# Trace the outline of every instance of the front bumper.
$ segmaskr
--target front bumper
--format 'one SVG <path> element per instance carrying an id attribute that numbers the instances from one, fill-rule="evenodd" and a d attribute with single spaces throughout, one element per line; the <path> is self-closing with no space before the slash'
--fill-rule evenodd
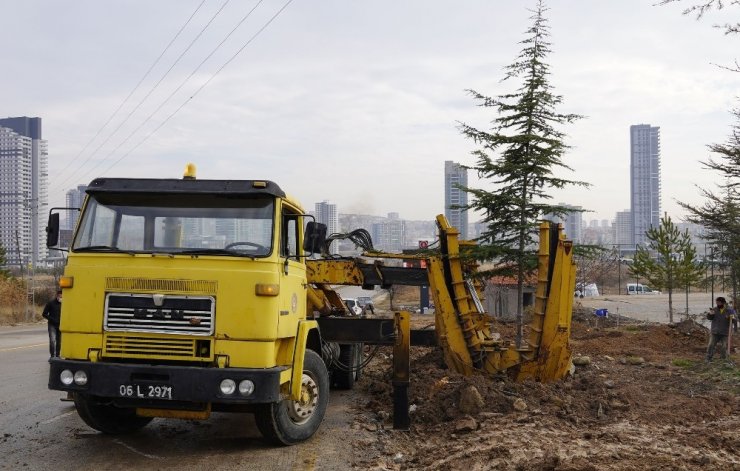
<path id="1" fill-rule="evenodd" d="M 251 404 L 275 402 L 280 400 L 280 374 L 287 367 L 277 367 L 262 369 L 230 368 L 214 368 L 179 366 L 161 366 L 79 361 L 51 358 L 48 389 L 82 393 L 128 403 L 141 407 L 185 404 L 190 403 L 234 404 Z M 243 380 L 251 380 L 254 384 L 254 392 L 248 396 L 241 396 L 238 391 L 230 395 L 224 395 L 220 390 L 219 385 L 223 379 L 233 379 L 237 385 Z M 82 371 L 86 373 L 88 380 L 85 385 L 72 384 L 66 385 L 61 382 L 60 375 L 64 369 L 73 372 Z M 150 386 L 170 388 L 171 396 L 165 399 L 148 397 L 146 392 Z"/>

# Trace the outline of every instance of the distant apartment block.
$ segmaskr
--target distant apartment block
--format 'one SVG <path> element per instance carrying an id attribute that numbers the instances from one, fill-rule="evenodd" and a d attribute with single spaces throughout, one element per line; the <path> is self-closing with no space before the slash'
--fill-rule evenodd
<path id="1" fill-rule="evenodd" d="M 35 265 L 47 256 L 44 231 L 48 209 L 48 199 L 47 142 L 42 139 L 41 118 L 16 117 L 0 119 L 0 242 L 6 251 L 6 261 L 8 265 L 25 266 L 29 264 Z"/>
<path id="2" fill-rule="evenodd" d="M 614 231 L 614 243 L 621 246 L 633 246 L 632 239 L 633 234 L 632 227 L 632 218 L 629 210 L 624 210 L 626 211 L 617 212 L 614 222 L 612 226 Z"/>
<path id="3" fill-rule="evenodd" d="M 467 193 L 458 187 L 460 186 L 467 187 L 468 183 L 467 176 L 467 170 L 459 164 L 452 161 L 445 161 L 445 215 L 451 225 L 460 231 L 460 237 L 463 241 L 468 239 L 468 214 L 466 209 L 456 209 L 457 206 L 463 207 L 468 204 Z"/>
<path id="4" fill-rule="evenodd" d="M 661 213 L 660 206 L 661 202 L 660 149 L 660 128 L 644 124 L 630 126 L 630 203 L 632 234 L 630 242 L 634 244 L 645 244 L 647 240 L 645 233 L 650 228 L 659 226 Z"/>
<path id="5" fill-rule="evenodd" d="M 326 200 L 319 203 L 315 203 L 315 217 L 317 222 L 327 225 L 327 236 L 339 232 L 339 224 L 338 213 L 336 204 L 331 204 Z M 339 244 L 335 241 L 330 247 L 330 254 L 339 254 Z"/>
<path id="6" fill-rule="evenodd" d="M 573 210 L 562 216 L 558 216 L 550 214 L 545 216 L 545 219 L 557 223 L 562 224 L 566 235 L 568 238 L 576 243 L 583 243 L 583 223 L 581 206 L 574 206 L 563 203 L 559 203 L 559 205 Z"/>
<path id="7" fill-rule="evenodd" d="M 706 252 L 711 250 L 711 245 L 707 241 L 707 229 L 701 225 L 689 222 L 676 222 L 676 227 L 682 232 L 688 231 L 692 244 L 696 251 L 698 257 L 702 258 L 706 258 L 705 253 Z"/>
<path id="8" fill-rule="evenodd" d="M 81 208 L 84 200 L 87 185 L 78 185 L 76 188 L 68 190 L 66 193 L 65 206 L 68 208 Z M 63 229 L 70 230 L 74 230 L 80 212 L 75 210 L 67 210 L 66 212 L 64 226 L 63 224 Z"/>
<path id="9" fill-rule="evenodd" d="M 373 224 L 371 234 L 374 247 L 378 249 L 390 252 L 401 252 L 406 246 L 406 222 L 399 217 L 398 213 L 389 213 L 388 218 L 384 221 Z"/>

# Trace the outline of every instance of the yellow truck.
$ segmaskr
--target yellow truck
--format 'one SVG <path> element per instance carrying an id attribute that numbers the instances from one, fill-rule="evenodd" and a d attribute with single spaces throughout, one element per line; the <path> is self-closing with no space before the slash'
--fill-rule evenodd
<path id="1" fill-rule="evenodd" d="M 438 216 L 442 249 L 435 254 L 406 255 L 430 262 L 422 273 L 385 266 L 381 260 L 404 256 L 368 250 L 363 259 L 316 258 L 326 247 L 326 226 L 313 222 L 300 205 L 273 182 L 262 180 L 198 180 L 189 166 L 184 179 L 97 178 L 89 184 L 59 285 L 64 291 L 61 358 L 50 358 L 49 388 L 71 393 L 79 415 L 90 427 L 108 434 L 130 433 L 147 425 L 154 417 L 207 419 L 212 411 L 252 412 L 261 433 L 271 442 L 288 446 L 311 437 L 321 424 L 328 403 L 330 386 L 351 388 L 363 365 L 362 344 L 394 345 L 394 425 L 408 429 L 408 345 L 415 343 L 439 343 L 451 368 L 469 374 L 478 371 L 507 371 L 517 378 L 557 379 L 566 373 L 570 360 L 568 340 L 572 286 L 571 263 L 563 249 L 567 243 L 562 236 L 546 237 L 541 248 L 541 283 L 530 345 L 514 348 L 492 337 L 491 317 L 483 312 L 475 285 L 463 278 L 474 266 L 460 259 L 457 232 Z M 395 319 L 372 319 L 351 315 L 332 285 L 345 284 L 367 287 L 395 284 L 430 284 L 437 310 L 435 338 L 422 340 L 409 329 L 407 313 L 397 313 Z M 59 241 L 59 212 L 52 211 L 47 229 L 47 245 L 54 248 Z M 567 297 L 553 294 L 568 291 Z"/>

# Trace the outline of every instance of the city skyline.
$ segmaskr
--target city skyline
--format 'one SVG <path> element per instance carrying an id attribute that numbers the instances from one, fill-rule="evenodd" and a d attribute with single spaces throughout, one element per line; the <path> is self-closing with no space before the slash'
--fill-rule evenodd
<path id="1" fill-rule="evenodd" d="M 0 119 L 0 243 L 6 251 L 7 265 L 35 265 L 41 260 L 46 258 L 48 251 L 45 244 L 45 231 L 48 205 L 47 192 L 47 141 L 42 138 L 42 118 L 22 116 Z"/>
<path id="2" fill-rule="evenodd" d="M 472 146 L 459 133 L 455 124 L 461 120 L 485 129 L 494 115 L 476 106 L 464 90 L 474 89 L 492 96 L 513 91 L 509 81 L 500 82 L 506 65 L 514 61 L 529 22 L 528 4 L 474 1 L 458 9 L 441 2 L 349 4 L 334 1 L 317 7 L 295 2 L 191 101 L 194 92 L 275 12 L 265 6 L 174 94 L 175 90 L 243 15 L 244 6 L 231 3 L 147 99 L 143 99 L 219 5 L 208 3 L 126 104 L 122 102 L 195 7 L 196 1 L 161 1 L 106 5 L 11 2 L 0 20 L 0 38 L 13 45 L 3 58 L 16 72 L 0 77 L 5 115 L 44 116 L 45 138 L 54 144 L 49 158 L 52 206 L 64 205 L 65 191 L 100 176 L 143 177 L 155 175 L 178 178 L 186 161 L 198 164 L 200 178 L 262 178 L 274 181 L 305 204 L 327 198 L 354 212 L 380 214 L 396 211 L 414 219 L 430 219 L 443 210 L 435 183 L 442 180 L 444 160 L 473 165 Z M 554 199 L 582 206 L 599 219 L 609 218 L 629 205 L 628 137 L 623 129 L 638 121 L 661 124 L 662 152 L 671 158 L 663 167 L 663 208 L 677 220 L 683 215 L 675 200 L 699 203 L 699 187 L 710 187 L 715 177 L 699 163 L 710 156 L 706 145 L 726 140 L 740 77 L 710 65 L 730 62 L 731 40 L 710 25 L 723 22 L 724 12 L 713 12 L 702 22 L 682 15 L 679 4 L 660 7 L 640 0 L 581 2 L 574 16 L 571 1 L 548 1 L 553 54 L 549 55 L 555 92 L 563 95 L 563 111 L 585 114 L 587 118 L 564 129 L 570 147 L 563 161 L 576 171 L 558 175 L 591 182 L 592 188 L 572 188 L 553 194 Z M 352 192 L 337 184 L 328 190 L 307 175 L 313 173 L 352 183 Z M 470 186 L 486 186 L 473 173 Z M 188 105 L 166 122 L 167 117 L 186 101 Z M 133 39 L 126 25 L 139 24 Z M 391 7 L 396 11 L 391 19 L 384 13 Z M 121 104 L 121 112 L 103 126 Z M 33 41 L 14 41 L 18 37 L 31 37 Z"/>

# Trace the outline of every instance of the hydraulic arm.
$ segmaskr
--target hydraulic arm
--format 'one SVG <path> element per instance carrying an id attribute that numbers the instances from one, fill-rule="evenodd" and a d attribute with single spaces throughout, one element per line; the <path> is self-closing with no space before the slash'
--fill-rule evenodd
<path id="1" fill-rule="evenodd" d="M 458 231 L 448 223 L 444 216 L 439 215 L 437 219 L 440 247 L 439 252 L 410 255 L 375 252 L 365 252 L 362 258 L 373 259 L 374 263 L 363 262 L 358 259 L 333 259 L 311 260 L 307 261 L 308 300 L 310 309 L 325 316 L 344 311 L 341 299 L 330 285 L 382 286 L 387 287 L 394 284 L 429 286 L 435 305 L 435 323 L 436 337 L 449 367 L 466 375 L 477 371 L 490 373 L 505 372 L 517 380 L 532 379 L 543 381 L 552 381 L 564 377 L 570 369 L 571 352 L 569 345 L 573 293 L 575 280 L 575 267 L 572 260 L 572 242 L 567 240 L 560 229 L 551 229 L 548 223 L 542 223 L 540 230 L 538 273 L 535 304 L 526 344 L 518 346 L 499 340 L 493 329 L 493 318 L 485 312 L 479 296 L 480 288 L 472 281 L 476 265 L 462 257 L 461 249 L 472 242 L 458 240 Z M 386 266 L 383 262 L 388 259 L 407 259 L 424 260 L 427 269 Z"/>

